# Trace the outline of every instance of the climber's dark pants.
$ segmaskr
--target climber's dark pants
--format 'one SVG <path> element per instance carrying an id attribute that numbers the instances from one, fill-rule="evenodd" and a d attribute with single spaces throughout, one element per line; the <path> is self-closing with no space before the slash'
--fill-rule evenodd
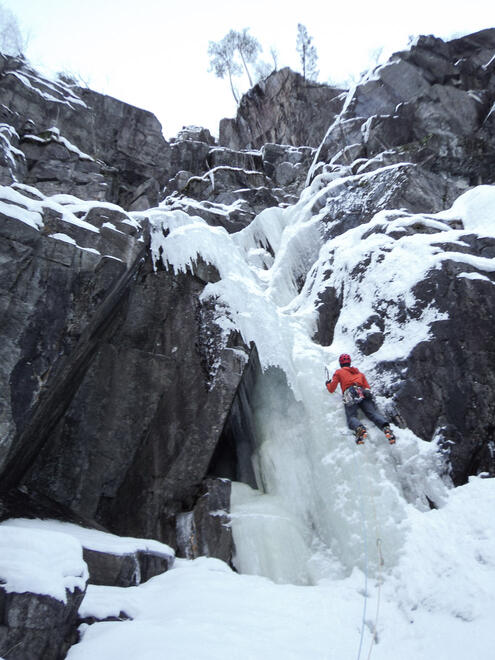
<path id="1" fill-rule="evenodd" d="M 378 427 L 382 429 L 384 425 L 388 424 L 388 420 L 378 412 L 371 398 L 366 398 L 359 401 L 344 405 L 348 427 L 352 430 L 354 430 L 363 423 L 358 419 L 358 409 L 360 408 L 369 419 Z"/>

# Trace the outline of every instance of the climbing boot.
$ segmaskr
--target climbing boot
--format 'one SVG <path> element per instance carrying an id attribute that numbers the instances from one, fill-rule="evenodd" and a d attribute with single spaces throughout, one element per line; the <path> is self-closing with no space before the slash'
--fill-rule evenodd
<path id="1" fill-rule="evenodd" d="M 367 438 L 367 432 L 364 426 L 360 424 L 355 430 L 356 440 L 356 444 L 360 445 L 364 444 L 364 443 Z"/>
<path id="2" fill-rule="evenodd" d="M 391 430 L 389 425 L 387 423 L 382 429 L 389 442 L 391 445 L 395 444 L 396 440 L 396 438 L 392 430 Z"/>

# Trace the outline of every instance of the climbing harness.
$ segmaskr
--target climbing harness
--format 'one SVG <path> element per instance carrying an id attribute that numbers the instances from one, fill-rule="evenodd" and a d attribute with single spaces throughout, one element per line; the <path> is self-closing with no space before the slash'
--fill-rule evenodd
<path id="1" fill-rule="evenodd" d="M 364 388 L 360 386 L 356 385 L 350 385 L 344 392 L 342 396 L 344 405 L 349 405 L 360 402 L 366 397 Z"/>

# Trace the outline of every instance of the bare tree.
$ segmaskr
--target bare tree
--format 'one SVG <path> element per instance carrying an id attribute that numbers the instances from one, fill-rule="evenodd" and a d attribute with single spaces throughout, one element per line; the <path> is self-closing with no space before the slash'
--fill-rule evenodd
<path id="1" fill-rule="evenodd" d="M 255 67 L 255 77 L 256 83 L 268 77 L 272 72 L 274 70 L 271 64 L 263 60 L 257 60 Z"/>
<path id="2" fill-rule="evenodd" d="M 224 78 L 226 74 L 228 77 L 232 93 L 236 102 L 239 103 L 239 96 L 234 86 L 232 78 L 242 72 L 240 65 L 236 62 L 235 58 L 237 47 L 236 32 L 230 31 L 223 39 L 218 42 L 209 41 L 208 54 L 210 58 L 210 66 L 209 70 L 214 72 L 217 77 Z"/>
<path id="3" fill-rule="evenodd" d="M 255 63 L 262 48 L 257 39 L 249 34 L 249 28 L 244 28 L 241 32 L 231 31 L 228 35 L 232 34 L 236 45 L 237 50 L 239 53 L 251 87 L 253 86 L 253 82 L 247 63 L 255 64 Z"/>
<path id="4" fill-rule="evenodd" d="M 273 64 L 273 70 L 277 72 L 278 66 L 278 58 L 279 54 L 277 49 L 273 46 L 271 46 L 270 50 L 270 54 L 272 58 Z"/>
<path id="5" fill-rule="evenodd" d="M 317 62 L 318 58 L 315 46 L 312 43 L 312 39 L 309 35 L 306 27 L 299 23 L 298 27 L 296 47 L 298 53 L 300 57 L 304 80 L 317 80 L 319 72 L 317 68 Z"/>
<path id="6" fill-rule="evenodd" d="M 22 55 L 27 46 L 27 38 L 23 36 L 17 19 L 12 11 L 0 4 L 0 51 L 5 54 L 16 56 Z"/>

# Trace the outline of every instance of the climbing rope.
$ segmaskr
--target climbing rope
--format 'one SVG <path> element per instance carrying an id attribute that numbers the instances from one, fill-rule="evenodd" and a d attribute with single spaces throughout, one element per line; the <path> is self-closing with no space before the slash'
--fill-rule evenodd
<path id="1" fill-rule="evenodd" d="M 364 506 L 364 500 L 362 484 L 362 471 L 360 467 L 355 471 L 356 475 L 359 471 L 358 479 L 359 485 L 359 495 L 361 514 L 361 520 L 364 548 L 364 557 L 365 561 L 364 566 L 364 574 L 365 578 L 364 585 L 364 595 L 362 619 L 360 637 L 359 650 L 358 648 L 357 660 L 360 660 L 366 622 L 366 615 L 368 592 L 368 554 L 367 531 L 366 520 Z M 359 465 L 359 461 L 357 459 L 357 452 L 354 452 L 354 456 L 356 464 Z"/>
<path id="2" fill-rule="evenodd" d="M 377 574 L 377 601 L 375 613 L 375 621 L 373 626 L 372 635 L 367 660 L 369 660 L 374 646 L 377 640 L 377 629 L 380 610 L 381 596 L 382 575 L 383 557 L 381 549 L 381 541 L 376 510 L 375 500 L 368 481 L 367 483 L 369 498 L 371 502 L 374 521 L 376 542 L 378 563 Z M 370 469 L 367 452 L 365 452 L 365 460 L 367 468 L 367 472 L 369 475 Z"/>
<path id="3" fill-rule="evenodd" d="M 372 630 L 372 636 L 367 659 L 369 660 L 375 643 L 377 639 L 377 629 L 380 610 L 381 592 L 383 557 L 381 547 L 381 542 L 374 498 L 369 485 L 369 480 L 366 481 L 368 499 L 371 501 L 374 521 L 377 552 L 378 563 L 377 586 L 377 603 L 375 613 L 375 619 Z M 368 566 L 369 562 L 367 530 L 362 483 L 363 479 L 362 469 L 359 465 L 358 474 L 360 501 L 365 561 L 364 571 L 365 577 L 364 600 L 360 639 L 357 660 L 360 660 L 364 635 L 364 630 L 366 623 L 366 614 L 368 594 Z M 369 473 L 370 469 L 366 450 L 364 450 L 365 460 L 367 468 L 366 472 Z M 357 458 L 357 452 L 354 453 L 356 464 L 360 462 Z"/>

